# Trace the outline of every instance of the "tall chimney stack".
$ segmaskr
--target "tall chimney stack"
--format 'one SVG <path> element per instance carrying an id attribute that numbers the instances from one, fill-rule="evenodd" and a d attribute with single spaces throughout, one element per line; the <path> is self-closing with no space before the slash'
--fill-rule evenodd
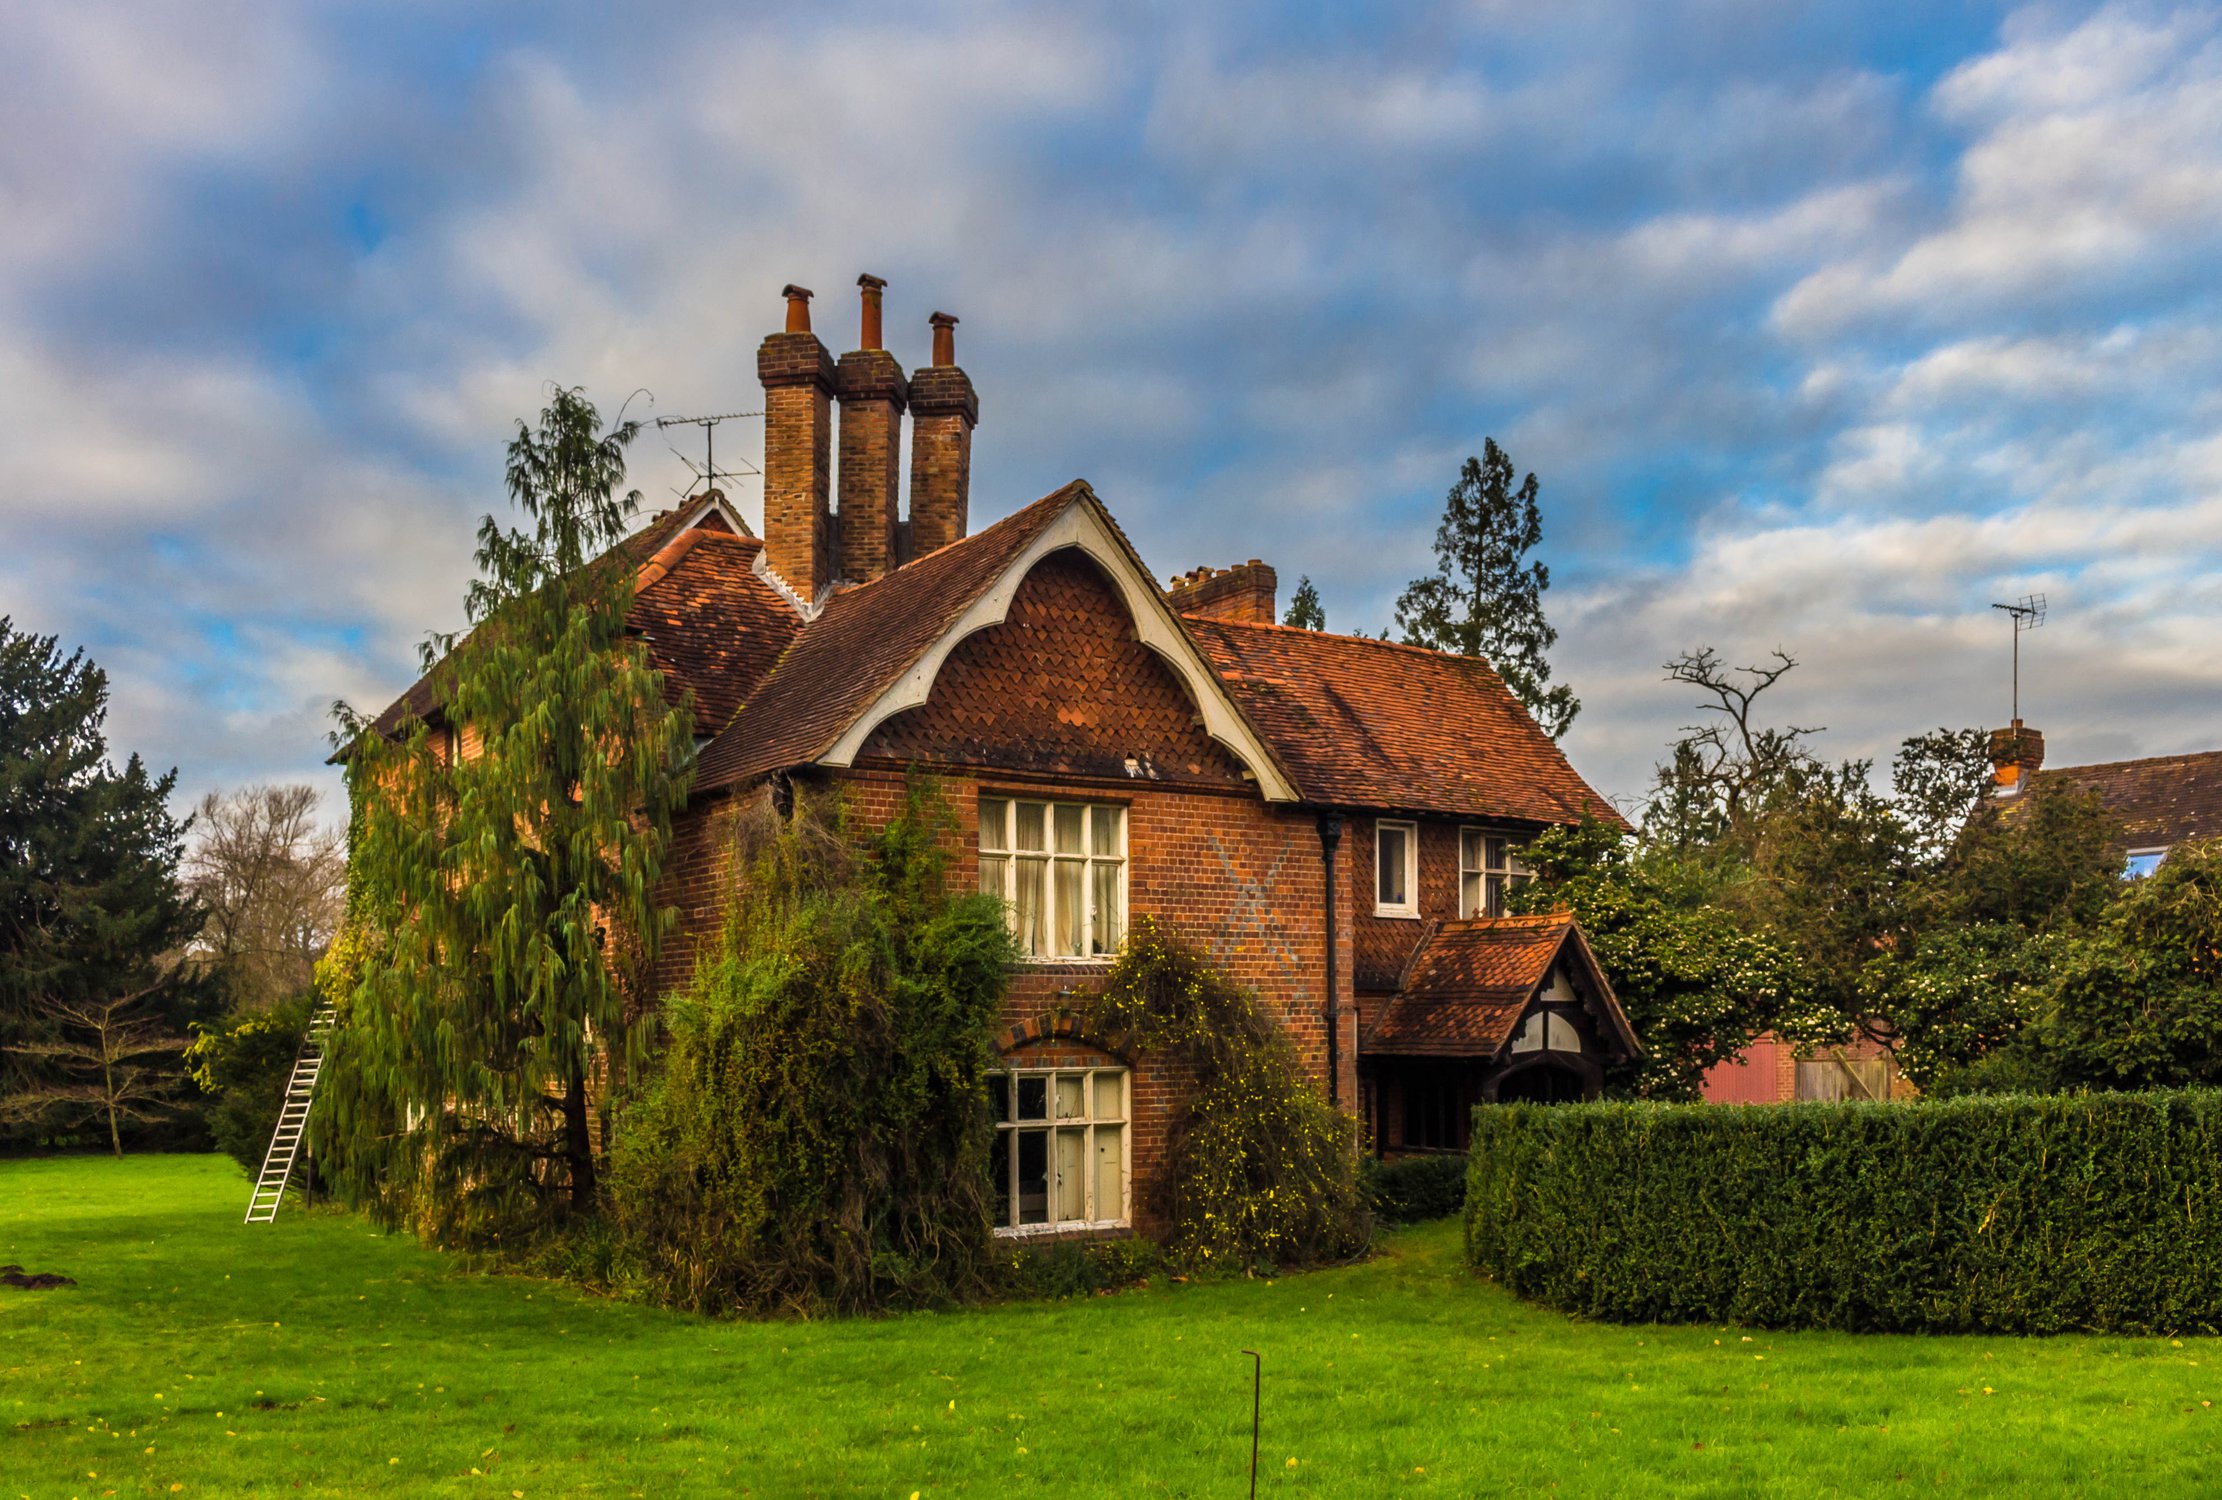
<path id="1" fill-rule="evenodd" d="M 978 399 L 967 374 L 955 364 L 953 335 L 958 318 L 937 311 L 928 319 L 932 327 L 932 365 L 914 374 L 909 387 L 912 418 L 912 453 L 910 510 L 911 554 L 919 557 L 962 538 L 967 534 L 969 475 L 972 434 L 978 419 Z"/>
<path id="2" fill-rule="evenodd" d="M 809 290 L 791 284 L 782 290 L 787 302 L 786 331 L 766 337 L 758 350 L 759 377 L 765 391 L 764 536 L 767 563 L 804 600 L 816 600 L 835 575 L 832 517 L 829 512 L 832 464 L 832 422 L 830 399 L 836 387 L 837 370 L 827 350 L 810 328 Z"/>
<path id="3" fill-rule="evenodd" d="M 846 580 L 859 583 L 874 580 L 897 566 L 897 521 L 901 422 L 909 391 L 901 366 L 882 346 L 882 297 L 885 280 L 868 274 L 858 277 L 861 294 L 860 348 L 841 356 L 836 373 L 840 410 L 838 497 L 839 573 Z"/>

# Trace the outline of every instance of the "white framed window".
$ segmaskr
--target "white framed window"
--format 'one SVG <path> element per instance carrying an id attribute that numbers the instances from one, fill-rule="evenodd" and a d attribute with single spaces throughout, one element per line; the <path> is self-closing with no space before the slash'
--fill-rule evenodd
<path id="1" fill-rule="evenodd" d="M 1003 898 L 1022 954 L 1033 959 L 1109 958 L 1117 952 L 1125 934 L 1127 883 L 1126 809 L 1116 804 L 1033 800 L 983 795 L 979 804 L 979 877 L 981 890 Z"/>
<path id="2" fill-rule="evenodd" d="M 2151 876 L 2159 867 L 2167 852 L 2166 845 L 2158 848 L 2129 850 L 2123 875 L 2125 879 L 2135 880 Z"/>
<path id="3" fill-rule="evenodd" d="M 1508 836 L 1477 829 L 1460 830 L 1460 917 L 1505 915 L 1505 896 L 1510 889 L 1533 878 L 1520 857 L 1518 848 Z"/>
<path id="4" fill-rule="evenodd" d="M 990 1167 L 995 1231 L 1003 1235 L 1124 1227 L 1129 1220 L 1130 1082 L 1126 1068 L 1015 1070 L 989 1075 L 990 1101 L 997 1128 Z"/>
<path id="5" fill-rule="evenodd" d="M 1417 825 L 1409 822 L 1378 821 L 1375 826 L 1376 916 L 1415 917 L 1419 914 L 1417 892 L 1418 880 Z"/>

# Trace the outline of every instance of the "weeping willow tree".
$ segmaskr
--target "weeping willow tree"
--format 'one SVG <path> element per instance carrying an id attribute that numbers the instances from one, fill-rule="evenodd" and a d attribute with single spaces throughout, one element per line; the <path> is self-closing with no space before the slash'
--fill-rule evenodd
<path id="1" fill-rule="evenodd" d="M 639 494 L 617 495 L 634 422 L 602 431 L 599 414 L 578 389 L 556 389 L 534 432 L 521 422 L 508 451 L 507 489 L 527 522 L 514 530 L 483 521 L 465 636 L 428 640 L 423 659 L 438 710 L 380 730 L 338 705 L 353 802 L 349 934 L 321 977 L 343 1013 L 331 1047 L 315 1135 L 323 1168 L 358 1201 L 442 1239 L 494 1237 L 596 1201 L 593 1089 L 636 1061 L 642 1035 L 633 993 L 673 916 L 654 901 L 676 812 L 691 777 L 691 713 L 670 702 L 641 642 L 626 633 L 635 573 L 620 543 Z"/>

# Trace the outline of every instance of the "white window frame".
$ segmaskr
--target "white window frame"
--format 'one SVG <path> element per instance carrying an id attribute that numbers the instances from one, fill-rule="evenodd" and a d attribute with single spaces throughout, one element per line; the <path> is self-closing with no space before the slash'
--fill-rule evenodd
<path id="1" fill-rule="evenodd" d="M 2164 861 L 2171 845 L 2154 847 L 2131 849 L 2126 852 L 2123 877 L 2126 881 L 2150 878 Z M 2151 869 L 2140 871 L 2135 868 L 2138 859 L 2149 857 L 2154 861 Z"/>
<path id="2" fill-rule="evenodd" d="M 1097 913 L 1095 871 L 1102 866 L 1116 866 L 1119 914 L 1113 943 L 1107 951 L 1066 954 L 1047 952 L 1022 954 L 1022 962 L 1038 964 L 1111 963 L 1131 928 L 1128 850 L 1132 808 L 1114 801 L 1032 796 L 983 789 L 979 796 L 979 814 L 983 821 L 976 844 L 981 890 L 1001 896 L 1014 937 L 1020 937 L 1017 885 L 1021 860 L 1038 860 L 1043 866 L 1041 924 L 1046 940 L 1053 945 L 1059 927 L 1055 875 L 1060 864 L 1080 865 L 1082 947 L 1094 946 Z M 1060 807 L 1081 809 L 1081 852 L 1062 855 L 1054 850 L 1057 812 Z M 1043 851 L 1021 851 L 1017 846 L 1018 815 L 1021 805 L 1043 808 Z M 1118 814 L 1115 852 L 1098 853 L 1095 845 L 1098 813 L 1106 811 Z M 996 801 L 1003 805 L 1001 848 L 990 848 L 985 806 Z M 1000 890 L 992 889 L 992 870 L 987 860 L 1002 860 Z"/>
<path id="3" fill-rule="evenodd" d="M 1006 1117 L 995 1121 L 998 1137 L 1013 1141 L 1005 1152 L 1006 1198 L 1014 1219 L 1019 1211 L 1017 1136 L 1030 1131 L 1048 1136 L 1048 1191 L 1052 1204 L 1061 1201 L 1055 1138 L 1059 1130 L 1084 1129 L 1082 1154 L 1087 1216 L 1077 1219 L 1053 1219 L 1037 1224 L 996 1224 L 992 1230 L 997 1237 L 1013 1238 L 1129 1228 L 1131 1223 L 1133 1124 L 1132 1070 L 1120 1065 L 1078 1067 L 1008 1067 L 996 1075 L 1005 1080 Z M 1099 1202 L 1094 1167 L 1097 1129 L 1114 1126 L 1120 1132 L 1120 1201 L 1107 1216 Z M 1045 1080 L 1045 1114 L 1038 1120 L 1019 1119 L 1020 1079 L 1037 1076 Z M 1080 1076 L 1083 1115 L 1059 1118 L 1056 1113 L 1057 1078 Z M 1118 1079 L 1120 1111 L 1116 1117 L 1096 1115 L 1097 1078 L 1112 1075 Z"/>
<path id="4" fill-rule="evenodd" d="M 1462 919 L 1480 916 L 1495 917 L 1504 915 L 1504 899 L 1510 889 L 1533 878 L 1533 873 L 1519 857 L 1519 848 L 1512 835 L 1502 830 L 1467 825 L 1459 830 L 1459 915 Z M 1502 857 L 1501 862 L 1491 863 L 1491 844 Z"/>
<path id="5" fill-rule="evenodd" d="M 1376 821 L 1374 829 L 1374 878 L 1375 894 L 1374 913 L 1377 917 L 1416 918 L 1420 915 L 1419 898 L 1419 862 L 1418 857 L 1419 827 L 1416 822 L 1383 819 Z M 1389 829 L 1401 830 L 1404 835 L 1404 886 L 1406 901 L 1400 904 L 1385 903 L 1381 898 L 1382 834 Z"/>

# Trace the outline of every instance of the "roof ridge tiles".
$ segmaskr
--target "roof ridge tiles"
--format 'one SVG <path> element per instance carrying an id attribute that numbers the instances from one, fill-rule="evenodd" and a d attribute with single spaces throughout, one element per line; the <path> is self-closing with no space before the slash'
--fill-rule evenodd
<path id="1" fill-rule="evenodd" d="M 2200 751 L 2189 751 L 2138 757 L 2118 761 L 2085 763 L 2073 765 L 2048 765 L 2034 773 L 2036 777 L 2083 772 L 2114 770 L 2172 762 L 2222 759 L 2222 749 Z"/>

